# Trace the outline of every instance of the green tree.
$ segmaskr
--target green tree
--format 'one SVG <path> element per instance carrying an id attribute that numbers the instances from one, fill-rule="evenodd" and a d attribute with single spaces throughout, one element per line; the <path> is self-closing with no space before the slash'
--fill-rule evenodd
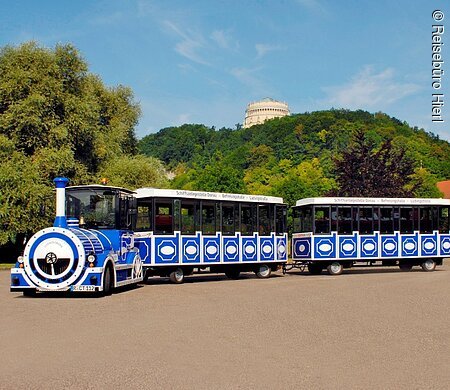
<path id="1" fill-rule="evenodd" d="M 285 202 L 290 205 L 294 205 L 296 201 L 303 198 L 324 196 L 327 193 L 334 189 L 336 185 L 334 180 L 325 176 L 319 160 L 316 158 L 309 161 L 305 161 L 296 166 L 290 167 L 285 165 L 288 169 L 281 169 L 278 175 L 274 175 L 272 181 L 273 182 L 271 192 L 272 195 L 282 196 Z"/>
<path id="2" fill-rule="evenodd" d="M 143 187 L 168 188 L 168 181 L 164 167 L 160 161 L 152 157 L 138 155 L 136 156 L 122 156 L 109 161 L 107 165 L 99 171 L 98 182 L 103 178 L 108 179 L 108 184 L 121 187 L 133 189 Z"/>
<path id="3" fill-rule="evenodd" d="M 45 206 L 53 211 L 53 190 L 41 176 L 37 167 L 30 158 L 15 150 L 13 142 L 9 140 L 4 136 L 0 134 L 0 246 L 9 242 L 21 244 L 21 238 L 48 225 L 50 221 L 49 213 L 44 216 L 42 212 Z"/>
<path id="4" fill-rule="evenodd" d="M 430 198 L 439 198 L 443 196 L 437 187 L 437 182 L 439 181 L 436 176 L 432 174 L 425 168 L 417 168 L 414 172 L 410 177 L 410 181 L 406 187 L 412 192 L 415 197 Z"/>
<path id="5" fill-rule="evenodd" d="M 212 162 L 203 169 L 197 173 L 196 177 L 193 184 L 193 189 L 198 190 L 215 192 L 244 193 L 244 185 L 240 171 L 226 163 L 222 157 L 221 153 L 217 153 L 214 157 Z"/>
<path id="6" fill-rule="evenodd" d="M 16 150 L 20 150 L 26 156 L 32 156 L 40 150 L 45 148 L 56 149 L 65 148 L 73 153 L 73 160 L 86 166 L 89 173 L 94 174 L 100 165 L 110 158 L 125 153 L 136 154 L 137 146 L 134 130 L 140 112 L 137 104 L 133 102 L 133 96 L 130 89 L 122 86 L 111 88 L 104 86 L 99 77 L 88 73 L 86 62 L 72 45 L 57 45 L 54 50 L 41 47 L 31 41 L 18 47 L 6 46 L 0 50 L 0 132 L 13 141 Z M 70 167 L 68 174 L 76 172 L 75 167 Z"/>
<path id="7" fill-rule="evenodd" d="M 124 86 L 106 87 L 99 77 L 89 73 L 87 63 L 72 45 L 58 45 L 53 49 L 43 48 L 33 41 L 16 47 L 8 46 L 0 48 L 0 244 L 21 242 L 16 237 L 34 232 L 50 223 L 52 217 L 44 217 L 39 214 L 45 204 L 47 210 L 52 209 L 54 201 L 52 178 L 62 175 L 68 177 L 72 184 L 84 184 L 96 178 L 100 167 L 108 166 L 110 162 L 123 155 L 133 156 L 137 151 L 137 141 L 133 131 L 140 113 L 139 106 L 135 103 L 130 89 Z"/>

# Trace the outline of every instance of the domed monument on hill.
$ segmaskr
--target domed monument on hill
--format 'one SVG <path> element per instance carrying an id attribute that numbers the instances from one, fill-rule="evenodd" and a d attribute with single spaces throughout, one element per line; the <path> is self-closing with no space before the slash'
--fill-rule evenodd
<path id="1" fill-rule="evenodd" d="M 246 110 L 244 123 L 243 127 L 247 128 L 257 124 L 262 124 L 267 120 L 279 117 L 290 115 L 288 104 L 284 102 L 280 102 L 275 100 L 271 98 L 265 98 L 260 101 L 249 103 Z"/>

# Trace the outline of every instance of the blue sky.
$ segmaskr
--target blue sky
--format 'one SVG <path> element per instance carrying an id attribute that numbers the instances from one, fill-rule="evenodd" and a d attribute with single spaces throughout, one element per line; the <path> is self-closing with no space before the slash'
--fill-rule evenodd
<path id="1" fill-rule="evenodd" d="M 431 86 L 431 35 L 433 10 L 441 9 L 447 17 L 441 23 L 446 27 L 450 18 L 450 3 L 443 0 L 388 1 L 348 0 L 251 0 L 243 1 L 227 0 L 192 1 L 110 0 L 105 1 L 69 0 L 0 0 L 0 45 L 17 45 L 30 39 L 50 48 L 59 43 L 73 43 L 89 64 L 90 71 L 99 75 L 108 86 L 123 84 L 131 87 L 142 108 L 142 115 L 137 130 L 138 138 L 166 127 L 188 123 L 201 123 L 218 128 L 231 127 L 243 122 L 246 104 L 267 97 L 287 102 L 294 113 L 334 108 L 363 109 L 372 112 L 381 111 L 450 140 L 450 93 L 450 29 L 443 34 L 444 73 L 442 88 L 436 92 L 444 94 L 444 123 L 432 123 L 431 118 L 431 103 L 433 90 Z"/>

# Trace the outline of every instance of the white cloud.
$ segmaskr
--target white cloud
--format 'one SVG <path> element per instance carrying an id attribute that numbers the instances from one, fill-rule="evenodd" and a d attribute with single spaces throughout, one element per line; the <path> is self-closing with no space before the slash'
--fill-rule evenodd
<path id="1" fill-rule="evenodd" d="M 322 3 L 317 0 L 296 0 L 298 4 L 299 4 L 310 11 L 317 13 L 326 14 L 327 12 L 325 8 L 322 4 Z"/>
<path id="2" fill-rule="evenodd" d="M 283 49 L 278 45 L 274 45 L 258 43 L 258 44 L 255 45 L 255 47 L 257 54 L 257 58 L 260 58 L 267 54 L 268 52 Z"/>
<path id="3" fill-rule="evenodd" d="M 372 66 L 365 66 L 363 70 L 356 74 L 349 83 L 343 85 L 323 88 L 328 95 L 324 102 L 337 108 L 360 109 L 384 109 L 393 103 L 420 90 L 421 87 L 418 84 L 402 82 L 396 79 L 395 71 L 390 67 L 376 74 Z"/>
<path id="4" fill-rule="evenodd" d="M 236 79 L 250 89 L 251 92 L 250 95 L 259 96 L 269 96 L 272 94 L 266 84 L 258 75 L 261 68 L 252 68 L 254 69 L 246 68 L 233 68 L 230 72 Z"/>
<path id="5" fill-rule="evenodd" d="M 230 31 L 220 30 L 214 30 L 211 34 L 211 38 L 220 48 L 225 49 L 238 49 L 239 47 L 239 43 L 233 39 L 232 35 L 231 35 Z"/>
<path id="6" fill-rule="evenodd" d="M 201 34 L 194 32 L 190 30 L 183 30 L 178 26 L 174 23 L 170 21 L 165 21 L 164 24 L 171 32 L 176 34 L 181 40 L 176 44 L 175 49 L 176 52 L 194 62 L 205 65 L 209 65 L 208 61 L 203 58 L 199 52 L 206 48 L 206 44 L 205 40 Z"/>
<path id="7" fill-rule="evenodd" d="M 112 25 L 117 23 L 123 20 L 125 15 L 121 12 L 118 11 L 113 13 L 100 15 L 93 17 L 89 22 L 93 25 Z"/>

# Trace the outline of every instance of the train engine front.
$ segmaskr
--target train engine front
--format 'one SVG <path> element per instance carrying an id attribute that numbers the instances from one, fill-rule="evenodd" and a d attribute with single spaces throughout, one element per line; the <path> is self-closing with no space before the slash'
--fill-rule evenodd
<path id="1" fill-rule="evenodd" d="M 46 228 L 34 234 L 26 244 L 23 255 L 18 258 L 16 265 L 11 271 L 11 291 L 21 291 L 25 295 L 34 295 L 36 291 L 67 291 L 100 292 L 108 293 L 122 281 L 139 281 L 141 268 L 138 252 L 134 250 L 132 228 L 133 223 L 131 207 L 134 203 L 131 191 L 107 186 L 87 186 L 69 187 L 66 192 L 67 178 L 56 178 L 56 215 L 53 227 Z"/>

